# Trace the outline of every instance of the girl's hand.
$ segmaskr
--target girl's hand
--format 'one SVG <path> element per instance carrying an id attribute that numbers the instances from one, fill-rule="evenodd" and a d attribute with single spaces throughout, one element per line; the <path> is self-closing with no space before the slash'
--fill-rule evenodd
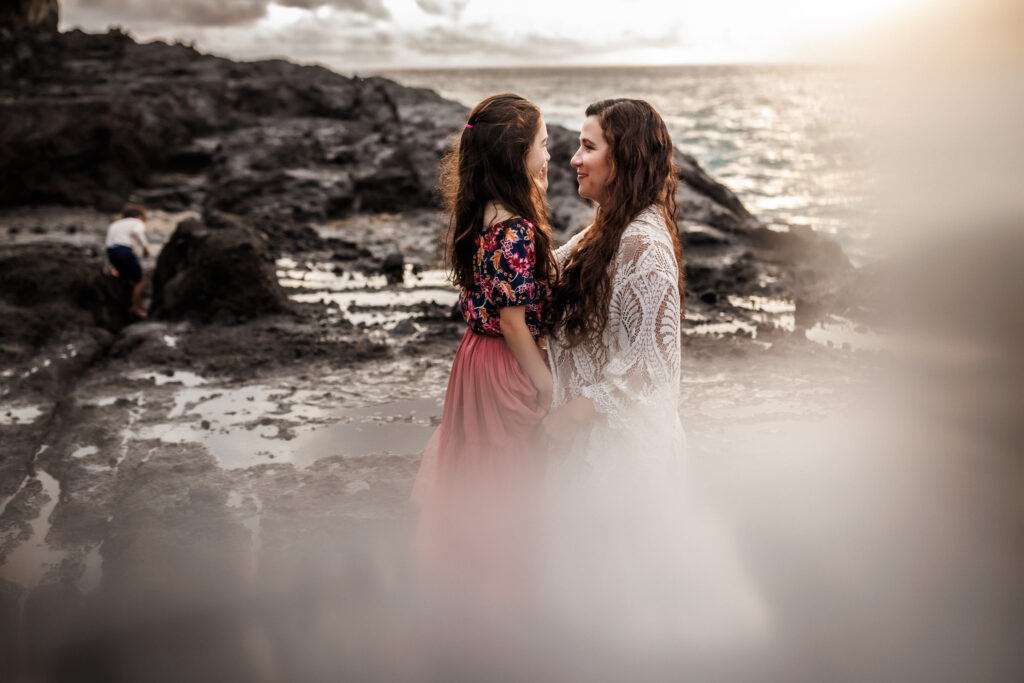
<path id="1" fill-rule="evenodd" d="M 537 405 L 545 411 L 549 411 L 553 400 L 553 383 L 549 381 L 550 382 L 542 382 L 541 386 L 537 388 Z"/>
<path id="2" fill-rule="evenodd" d="M 545 360 L 525 321 L 525 306 L 500 308 L 500 322 L 502 334 L 508 347 L 537 391 L 537 402 L 539 407 L 546 411 L 550 409 L 553 393 L 553 379 Z"/>

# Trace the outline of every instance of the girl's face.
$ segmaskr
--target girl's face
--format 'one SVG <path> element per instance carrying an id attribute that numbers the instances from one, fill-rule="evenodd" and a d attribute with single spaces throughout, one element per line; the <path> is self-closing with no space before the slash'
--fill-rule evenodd
<path id="1" fill-rule="evenodd" d="M 572 158 L 571 165 L 576 168 L 580 195 L 600 205 L 608 198 L 608 184 L 611 174 L 610 146 L 605 139 L 597 116 L 588 116 L 581 127 L 580 146 Z"/>
<path id="2" fill-rule="evenodd" d="M 526 157 L 526 165 L 528 174 L 537 181 L 540 187 L 546 192 L 548 185 L 547 173 L 550 156 L 547 149 L 548 139 L 546 124 L 542 116 L 539 119 L 538 128 Z"/>

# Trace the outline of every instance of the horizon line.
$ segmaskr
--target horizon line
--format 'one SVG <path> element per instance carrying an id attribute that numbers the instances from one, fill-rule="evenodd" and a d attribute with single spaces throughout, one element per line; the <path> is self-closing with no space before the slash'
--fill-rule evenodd
<path id="1" fill-rule="evenodd" d="M 759 61 L 702 61 L 667 63 L 594 63 L 582 64 L 578 63 L 562 64 L 506 64 L 459 66 L 446 65 L 442 66 L 385 66 L 363 67 L 367 70 L 386 71 L 402 71 L 406 72 L 454 70 L 465 71 L 517 70 L 593 69 L 647 69 L 693 67 L 795 67 L 804 68 L 838 66 L 843 65 L 843 62 L 786 60 L 773 61 L 763 60 Z"/>

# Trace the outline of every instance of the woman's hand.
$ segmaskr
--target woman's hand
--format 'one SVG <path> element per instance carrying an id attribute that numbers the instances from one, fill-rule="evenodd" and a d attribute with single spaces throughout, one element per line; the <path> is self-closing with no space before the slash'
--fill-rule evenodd
<path id="1" fill-rule="evenodd" d="M 554 452 L 566 450 L 572 438 L 576 433 L 594 414 L 593 402 L 589 399 L 581 396 L 573 399 L 547 415 L 541 422 L 541 428 L 542 432 L 551 445 Z"/>

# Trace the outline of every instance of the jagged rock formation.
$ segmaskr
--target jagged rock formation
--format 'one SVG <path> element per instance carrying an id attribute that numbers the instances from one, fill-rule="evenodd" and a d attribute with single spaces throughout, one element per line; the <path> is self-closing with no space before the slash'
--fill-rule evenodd
<path id="1" fill-rule="evenodd" d="M 384 79 L 347 78 L 318 67 L 304 67 L 277 60 L 243 63 L 202 55 L 188 47 L 158 43 L 139 45 L 124 34 L 89 35 L 74 30 L 52 41 L 30 43 L 31 58 L 6 64 L 0 92 L 9 98 L 2 111 L 10 124 L 0 131 L 0 145 L 8 151 L 0 165 L 0 205 L 52 202 L 115 207 L 133 193 L 152 207 L 209 209 L 280 220 L 321 220 L 363 211 L 397 210 L 430 205 L 439 151 L 465 110 L 428 91 L 402 92 L 404 88 Z"/>
<path id="2" fill-rule="evenodd" d="M 204 222 L 193 219 L 182 222 L 160 253 L 153 282 L 152 316 L 165 319 L 189 318 L 204 321 L 234 322 L 288 310 L 287 300 L 278 283 L 272 261 L 269 257 L 262 237 L 240 221 L 230 216 L 214 214 Z"/>

